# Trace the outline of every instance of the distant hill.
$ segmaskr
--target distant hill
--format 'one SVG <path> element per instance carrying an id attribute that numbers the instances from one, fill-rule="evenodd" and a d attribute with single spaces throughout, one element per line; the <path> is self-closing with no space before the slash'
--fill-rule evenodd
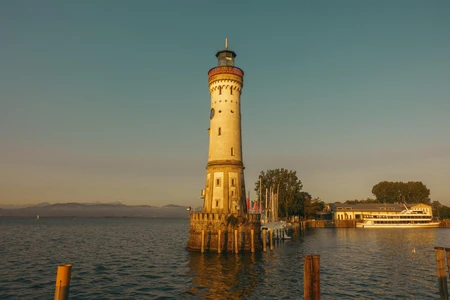
<path id="1" fill-rule="evenodd" d="M 170 204 L 162 207 L 158 207 L 145 205 L 138 205 L 134 206 L 130 205 L 126 205 L 119 202 L 117 203 L 60 203 L 52 204 L 44 203 L 32 206 L 9 208 L 0 208 L 0 217 L 34 217 L 38 215 L 41 217 L 138 217 L 161 218 L 189 218 L 189 213 L 184 206 Z"/>

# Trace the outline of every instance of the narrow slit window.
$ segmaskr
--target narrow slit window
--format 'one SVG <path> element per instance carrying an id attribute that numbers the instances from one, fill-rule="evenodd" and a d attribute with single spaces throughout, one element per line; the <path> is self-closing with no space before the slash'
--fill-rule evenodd
<path id="1" fill-rule="evenodd" d="M 233 94 L 233 90 L 231 86 L 230 88 L 230 94 L 232 95 Z"/>
<path id="2" fill-rule="evenodd" d="M 220 137 L 221 133 L 221 127 L 219 127 L 218 130 L 218 134 Z"/>
<path id="3" fill-rule="evenodd" d="M 219 200 L 216 200 L 216 207 L 220 206 L 219 205 Z"/>
<path id="4" fill-rule="evenodd" d="M 235 186 L 235 179 L 233 179 L 235 178 L 231 179 L 231 185 L 234 186 Z"/>
<path id="5" fill-rule="evenodd" d="M 234 153 L 234 147 L 231 147 L 231 156 L 232 156 L 236 155 Z"/>
<path id="6" fill-rule="evenodd" d="M 231 191 L 231 196 L 234 196 L 234 191 Z"/>
<path id="7" fill-rule="evenodd" d="M 220 179 L 216 179 L 216 186 L 220 186 Z"/>
<path id="8" fill-rule="evenodd" d="M 223 87 L 219 86 L 219 95 L 223 94 L 222 93 L 222 88 Z"/>

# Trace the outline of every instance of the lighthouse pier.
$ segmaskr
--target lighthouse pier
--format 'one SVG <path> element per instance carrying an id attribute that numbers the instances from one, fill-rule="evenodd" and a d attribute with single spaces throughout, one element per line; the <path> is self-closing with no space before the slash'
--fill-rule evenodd
<path id="1" fill-rule="evenodd" d="M 208 252 L 238 252 L 252 252 L 262 250 L 262 243 L 260 231 L 260 214 L 229 215 L 216 213 L 196 213 L 194 212 L 190 214 L 190 234 L 187 247 L 188 250 Z"/>

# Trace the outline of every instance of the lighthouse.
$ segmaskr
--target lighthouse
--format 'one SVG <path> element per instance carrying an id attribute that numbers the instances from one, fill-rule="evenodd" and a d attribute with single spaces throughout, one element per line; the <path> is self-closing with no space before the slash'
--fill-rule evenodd
<path id="1" fill-rule="evenodd" d="M 243 214 L 247 212 L 242 145 L 241 116 L 241 97 L 243 85 L 244 73 L 241 69 L 235 66 L 236 53 L 228 49 L 228 41 L 226 38 L 225 49 L 216 53 L 217 65 L 208 71 L 208 83 L 210 95 L 210 105 L 209 149 L 205 189 L 201 192 L 204 197 L 203 212 Z"/>
<path id="2" fill-rule="evenodd" d="M 251 214 L 247 211 L 243 161 L 241 119 L 241 97 L 243 86 L 244 72 L 239 68 L 235 66 L 236 53 L 228 49 L 228 39 L 225 43 L 225 49 L 216 52 L 217 65 L 208 71 L 208 84 L 210 95 L 209 130 L 208 128 L 209 142 L 208 160 L 206 168 L 206 185 L 200 192 L 204 200 L 202 212 L 190 212 L 190 222 L 189 237 L 186 249 L 193 251 L 212 252 L 247 252 L 261 250 L 260 226 L 261 228 L 260 214 Z"/>

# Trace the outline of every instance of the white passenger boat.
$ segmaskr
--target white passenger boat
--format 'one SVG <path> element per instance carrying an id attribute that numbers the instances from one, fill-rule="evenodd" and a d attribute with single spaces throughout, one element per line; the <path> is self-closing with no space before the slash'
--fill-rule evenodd
<path id="1" fill-rule="evenodd" d="M 421 210 L 415 209 L 410 210 L 405 205 L 405 210 L 401 211 L 402 212 L 396 214 L 388 213 L 384 213 L 365 216 L 364 221 L 356 224 L 356 227 L 361 228 L 435 228 L 439 227 L 440 223 L 439 221 L 434 221 L 432 215 Z"/>

